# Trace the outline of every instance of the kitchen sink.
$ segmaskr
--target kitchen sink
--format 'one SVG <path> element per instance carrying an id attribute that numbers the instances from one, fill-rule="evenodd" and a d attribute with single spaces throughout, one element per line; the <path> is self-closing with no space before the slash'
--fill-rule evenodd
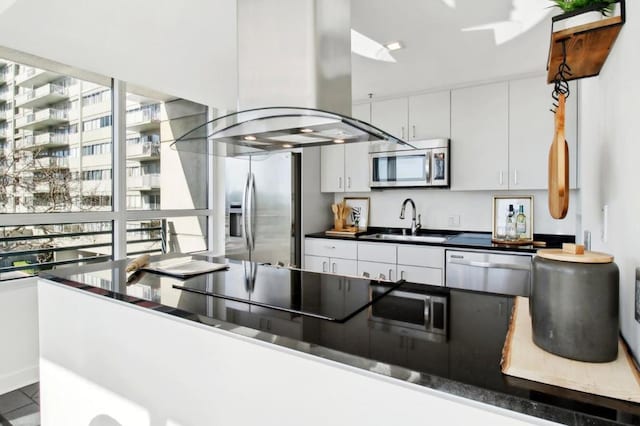
<path id="1" fill-rule="evenodd" d="M 418 242 L 437 243 L 441 243 L 446 241 L 448 237 L 439 235 L 412 235 L 390 234 L 376 233 L 378 234 L 369 234 L 361 236 L 360 239 L 377 240 L 401 241 L 410 242 Z"/>

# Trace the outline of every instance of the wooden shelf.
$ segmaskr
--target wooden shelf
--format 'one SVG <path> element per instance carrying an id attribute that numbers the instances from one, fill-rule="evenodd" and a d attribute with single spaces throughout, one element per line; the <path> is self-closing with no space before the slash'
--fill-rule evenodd
<path id="1" fill-rule="evenodd" d="M 568 80 L 590 77 L 598 75 L 624 23 L 624 15 L 602 19 L 595 22 L 569 28 L 552 33 L 547 67 L 548 75 L 547 83 L 552 83 L 563 57 L 562 41 L 565 40 L 566 46 L 567 63 L 571 69 L 572 75 Z"/>

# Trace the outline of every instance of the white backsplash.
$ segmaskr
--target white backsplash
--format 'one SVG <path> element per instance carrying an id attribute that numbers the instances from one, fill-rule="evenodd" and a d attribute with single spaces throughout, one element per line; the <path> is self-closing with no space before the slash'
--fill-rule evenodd
<path id="1" fill-rule="evenodd" d="M 335 193 L 335 202 L 339 202 L 345 197 L 370 197 L 370 226 L 379 227 L 410 227 L 411 221 L 410 205 L 403 220 L 399 219 L 402 201 L 407 198 L 412 198 L 416 204 L 417 214 L 422 214 L 422 227 L 426 229 L 446 229 L 490 232 L 492 225 L 492 203 L 494 195 L 534 195 L 534 232 L 550 234 L 576 234 L 578 228 L 576 211 L 579 211 L 579 191 L 571 190 L 569 212 L 564 220 L 554 220 L 548 212 L 546 191 L 466 191 L 462 192 L 436 189 L 390 189 L 373 191 L 369 193 Z M 455 221 L 459 215 L 459 225 L 450 225 L 450 217 Z"/>

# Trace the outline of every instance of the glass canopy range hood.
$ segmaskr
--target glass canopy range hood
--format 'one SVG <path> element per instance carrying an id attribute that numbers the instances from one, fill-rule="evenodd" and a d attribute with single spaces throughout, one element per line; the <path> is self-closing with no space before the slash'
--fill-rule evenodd
<path id="1" fill-rule="evenodd" d="M 413 149 L 410 144 L 370 124 L 351 117 L 317 109 L 296 107 L 267 107 L 242 111 L 219 117 L 193 129 L 175 140 L 171 145 L 174 150 L 222 156 L 231 156 L 265 154 L 290 149 L 358 142 L 379 141 L 394 144 L 401 144 Z M 207 141 L 213 142 L 212 147 Z"/>

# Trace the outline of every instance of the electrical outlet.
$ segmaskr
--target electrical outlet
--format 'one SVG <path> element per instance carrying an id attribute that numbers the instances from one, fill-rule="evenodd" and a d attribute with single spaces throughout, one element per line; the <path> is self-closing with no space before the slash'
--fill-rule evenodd
<path id="1" fill-rule="evenodd" d="M 460 226 L 460 215 L 450 215 L 448 218 L 448 225 L 451 226 Z"/>
<path id="2" fill-rule="evenodd" d="M 636 321 L 640 323 L 640 268 L 636 268 L 635 294 L 635 317 Z"/>

